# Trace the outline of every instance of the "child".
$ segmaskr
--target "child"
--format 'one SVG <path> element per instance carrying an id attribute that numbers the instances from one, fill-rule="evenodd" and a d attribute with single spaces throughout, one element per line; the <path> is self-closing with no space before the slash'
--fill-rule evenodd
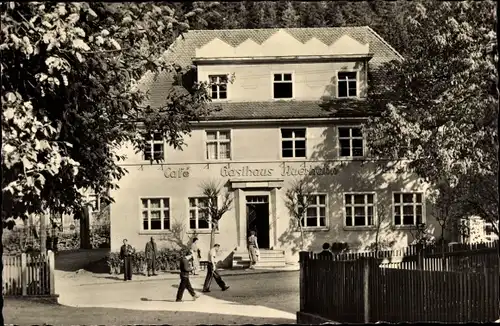
<path id="1" fill-rule="evenodd" d="M 190 262 L 193 258 L 193 253 L 189 250 L 185 250 L 180 261 L 180 278 L 181 280 L 179 285 L 177 294 L 176 298 L 176 302 L 182 302 L 183 293 L 186 288 L 195 301 L 198 297 L 195 292 L 190 282 L 189 275 L 193 268 Z"/>

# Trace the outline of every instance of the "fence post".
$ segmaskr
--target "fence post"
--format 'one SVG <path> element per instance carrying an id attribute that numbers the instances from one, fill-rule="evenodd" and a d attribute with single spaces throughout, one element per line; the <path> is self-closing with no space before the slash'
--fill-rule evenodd
<path id="1" fill-rule="evenodd" d="M 365 257 L 360 257 L 363 267 L 363 297 L 364 305 L 363 303 L 364 311 L 364 323 L 369 323 L 370 321 L 370 299 L 369 301 L 370 287 L 369 281 L 370 275 L 370 260 L 372 259 Z"/>
<path id="2" fill-rule="evenodd" d="M 305 306 L 305 296 L 306 298 L 305 289 L 305 268 L 306 262 L 305 262 L 308 257 L 309 253 L 301 251 L 300 253 L 299 251 L 300 274 L 299 279 L 300 277 L 300 285 L 299 289 L 300 301 L 300 307 L 299 307 L 301 312 L 304 312 Z"/>
<path id="3" fill-rule="evenodd" d="M 21 256 L 21 282 L 22 292 L 22 296 L 26 296 L 27 294 L 27 281 L 28 283 L 27 276 L 27 258 L 26 253 L 22 253 Z"/>
<path id="4" fill-rule="evenodd" d="M 50 250 L 48 252 L 49 273 L 49 284 L 50 290 L 49 294 L 52 295 L 56 294 L 55 293 L 55 282 L 54 284 L 55 278 L 55 274 L 54 276 L 55 269 L 55 265 L 54 252 Z"/>

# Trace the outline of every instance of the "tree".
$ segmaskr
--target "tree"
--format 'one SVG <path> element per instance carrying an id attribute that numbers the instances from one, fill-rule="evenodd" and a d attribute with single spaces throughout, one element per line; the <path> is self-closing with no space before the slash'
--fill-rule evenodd
<path id="1" fill-rule="evenodd" d="M 305 2 L 300 2 L 300 9 L 301 27 L 321 27 L 325 26 L 326 20 L 324 15 L 325 11 L 324 3 L 317 1 L 309 1 Z"/>
<path id="2" fill-rule="evenodd" d="M 367 249 L 375 252 L 376 257 L 378 257 L 378 252 L 381 250 L 385 250 L 389 248 L 394 245 L 395 241 L 393 240 L 389 240 L 383 236 L 384 232 L 384 227 L 388 227 L 385 223 L 390 217 L 391 215 L 387 205 L 377 205 L 377 215 L 375 227 L 375 240 Z"/>
<path id="3" fill-rule="evenodd" d="M 478 215 L 491 222 L 498 222 L 498 114 L 497 59 L 494 24 L 496 20 L 496 6 L 493 1 L 435 2 L 422 0 L 413 5 L 412 16 L 407 17 L 411 38 L 410 51 L 404 61 L 388 63 L 378 70 L 379 75 L 372 80 L 369 98 L 370 104 L 381 112 L 380 116 L 372 117 L 365 126 L 371 152 L 375 157 L 397 161 L 400 168 L 414 172 L 428 182 L 437 193 L 435 199 L 447 187 L 453 188 L 462 187 L 463 198 L 469 205 L 462 213 Z M 488 208 L 481 197 L 495 198 L 488 201 Z M 488 180 L 481 187 L 477 180 Z"/>
<path id="4" fill-rule="evenodd" d="M 294 7 L 293 6 L 292 2 L 288 1 L 287 0 L 285 9 L 283 12 L 281 16 L 281 24 L 283 28 L 290 28 L 299 27 L 300 23 L 300 16 L 298 16 L 296 11 Z"/>
<path id="5" fill-rule="evenodd" d="M 164 71 L 177 72 L 183 69 L 167 61 L 164 52 L 177 37 L 187 30 L 202 12 L 209 11 L 217 4 L 199 4 L 191 11 L 179 16 L 168 4 L 142 3 L 105 3 L 99 2 L 77 3 L 10 2 L 1 4 L 1 17 L 2 29 L 0 42 L 2 87 L 2 193 L 3 197 L 2 220 L 25 217 L 30 214 L 57 213 L 76 213 L 84 207 L 83 190 L 92 189 L 97 193 L 117 187 L 116 183 L 127 171 L 116 163 L 124 158 L 116 154 L 117 148 L 124 143 L 130 142 L 140 149 L 146 136 L 154 131 L 161 132 L 170 146 L 181 149 L 183 136 L 190 133 L 190 123 L 209 113 L 205 105 L 209 100 L 206 84 L 199 83 L 187 92 L 176 88 L 165 96 L 165 106 L 160 108 L 143 107 L 148 95 L 138 87 L 139 80 L 148 70 L 154 74 Z"/>
<path id="6" fill-rule="evenodd" d="M 312 191 L 310 187 L 305 179 L 295 179 L 291 184 L 290 188 L 286 190 L 285 199 L 285 204 L 291 216 L 295 221 L 300 232 L 301 238 L 301 250 L 305 250 L 305 239 L 303 227 L 304 220 L 307 210 L 314 200 L 314 198 L 312 195 Z"/>
<path id="7" fill-rule="evenodd" d="M 207 182 L 202 182 L 200 185 L 204 199 L 200 202 L 198 207 L 201 211 L 205 212 L 204 216 L 210 225 L 211 229 L 210 248 L 212 248 L 215 243 L 215 233 L 219 227 L 220 221 L 225 213 L 226 213 L 232 208 L 233 198 L 229 192 L 225 190 L 223 185 L 214 181 L 209 181 Z"/>

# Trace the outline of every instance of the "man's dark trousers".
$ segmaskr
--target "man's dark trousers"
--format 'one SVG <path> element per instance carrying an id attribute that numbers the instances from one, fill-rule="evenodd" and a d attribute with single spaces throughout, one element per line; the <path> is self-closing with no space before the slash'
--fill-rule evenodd
<path id="1" fill-rule="evenodd" d="M 212 281 L 212 278 L 214 278 L 216 282 L 221 289 L 226 289 L 226 285 L 219 274 L 214 268 L 214 266 L 212 263 L 208 263 L 207 266 L 207 275 L 204 282 L 203 291 L 207 292 L 208 291 L 210 290 L 210 286 Z"/>
<path id="2" fill-rule="evenodd" d="M 189 276 L 182 276 L 181 274 L 181 280 L 180 284 L 178 288 L 176 299 L 177 300 L 179 301 L 182 300 L 183 294 L 185 290 L 186 289 L 187 289 L 191 296 L 195 297 L 197 295 L 196 294 L 190 282 Z"/>
<path id="3" fill-rule="evenodd" d="M 132 278 L 132 260 L 130 256 L 125 256 L 124 259 L 124 280 L 131 280 Z"/>
<path id="4" fill-rule="evenodd" d="M 156 258 L 154 257 L 147 260 L 147 274 L 150 275 L 150 274 L 155 275 L 156 269 Z"/>

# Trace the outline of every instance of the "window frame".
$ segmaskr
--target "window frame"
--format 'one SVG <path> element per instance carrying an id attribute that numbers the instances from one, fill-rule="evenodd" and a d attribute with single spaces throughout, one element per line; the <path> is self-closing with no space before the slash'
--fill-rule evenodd
<path id="1" fill-rule="evenodd" d="M 378 221 L 377 208 L 377 193 L 374 191 L 357 191 L 359 192 L 354 191 L 354 192 L 342 192 L 343 210 L 343 225 L 344 229 L 355 230 L 367 230 L 376 229 Z M 361 206 L 361 204 L 354 204 L 354 201 L 350 204 L 346 204 L 346 195 L 351 195 L 349 196 L 358 195 L 373 195 L 373 204 L 369 205 L 365 202 L 363 205 L 365 209 L 365 223 L 367 220 L 367 215 L 368 217 L 367 211 L 369 206 L 373 207 L 373 225 L 366 225 L 368 224 L 357 226 L 353 224 L 355 224 L 354 217 L 354 213 L 352 216 L 353 219 L 352 222 L 353 225 L 347 225 L 347 214 L 346 209 L 348 206 L 353 208 Z M 354 198 L 351 196 L 351 200 Z"/>
<path id="2" fill-rule="evenodd" d="M 161 161 L 165 161 L 166 159 L 166 141 L 165 137 L 162 136 L 162 140 L 154 140 L 154 133 L 150 135 L 153 137 L 148 141 L 146 138 L 144 143 L 149 142 L 148 147 L 149 145 L 151 152 L 152 157 L 153 155 L 153 159 L 146 159 L 146 150 L 144 149 L 141 154 L 141 158 L 143 162 L 157 161 L 154 158 L 154 145 L 157 144 L 161 144 L 162 146 L 162 152 L 163 154 L 160 160 Z"/>
<path id="3" fill-rule="evenodd" d="M 308 150 L 307 146 L 308 140 L 307 134 L 308 136 L 308 128 L 306 127 L 282 127 L 278 128 L 279 133 L 280 149 L 280 159 L 283 160 L 303 160 L 307 159 L 308 155 Z M 304 140 L 305 144 L 305 153 L 304 157 L 296 157 L 295 154 L 295 141 L 297 140 Z M 293 157 L 284 157 L 283 154 L 283 142 L 284 140 L 291 141 L 293 141 Z M 292 130 L 293 134 L 293 138 L 283 138 L 282 135 L 282 130 Z M 300 129 L 305 129 L 304 138 L 297 138 L 295 137 L 295 133 L 294 131 Z"/>
<path id="4" fill-rule="evenodd" d="M 295 86 L 294 88 L 295 80 L 295 72 L 293 71 L 272 71 L 271 74 L 271 98 L 275 101 L 283 101 L 294 100 L 295 98 Z M 292 96 L 288 98 L 275 98 L 274 89 L 274 84 L 276 83 L 291 83 L 292 89 Z M 283 80 L 285 74 L 290 74 L 291 76 L 291 81 L 274 81 L 274 76 L 277 74 L 281 74 Z"/>
<path id="5" fill-rule="evenodd" d="M 366 158 L 366 141 L 365 134 L 361 125 L 337 125 L 336 127 L 337 145 L 338 149 L 337 156 L 342 159 L 353 160 L 357 160 Z M 353 139 L 362 139 L 362 149 L 363 153 L 362 156 L 353 156 L 353 148 L 352 143 Z M 342 147 L 340 141 L 342 139 L 349 139 L 350 147 L 350 156 L 342 156 L 341 153 Z M 338 130 L 342 128 L 349 128 L 350 130 L 349 134 L 349 138 L 344 137 L 340 137 L 340 130 Z M 362 137 L 352 137 L 352 128 L 360 128 Z"/>
<path id="6" fill-rule="evenodd" d="M 402 195 L 407 194 L 412 194 L 414 199 L 417 194 L 420 194 L 422 198 L 422 202 L 419 204 L 422 208 L 422 212 L 421 223 L 426 223 L 425 191 L 393 191 L 391 195 L 392 199 L 391 198 L 392 204 L 391 208 L 392 210 L 392 219 L 391 223 L 393 227 L 398 228 L 417 228 L 418 224 L 416 224 L 416 208 L 418 203 L 412 203 L 413 207 L 414 219 L 414 224 L 410 225 L 402 223 L 403 221 L 403 216 L 402 211 L 404 206 L 409 206 L 409 203 L 405 204 L 401 201 L 398 205 L 400 207 L 399 211 L 401 215 L 401 220 L 401 224 L 395 224 L 395 210 L 396 206 L 395 199 L 395 195 L 398 194 L 400 195 L 402 201 Z"/>
<path id="7" fill-rule="evenodd" d="M 172 204 L 170 196 L 139 196 L 139 213 L 140 219 L 139 234 L 155 234 L 160 233 L 171 232 L 172 226 L 172 215 L 171 210 L 172 212 L 171 204 Z M 160 209 L 159 209 L 161 213 L 162 229 L 151 229 L 150 204 L 151 199 L 160 199 Z M 148 222 L 150 229 L 144 229 L 143 221 L 143 215 L 144 209 L 142 205 L 142 200 L 146 200 L 144 199 L 148 200 L 148 209 L 147 207 L 148 215 Z M 169 222 L 169 228 L 167 229 L 163 228 L 164 216 L 165 208 L 164 210 L 163 202 L 164 198 L 168 200 L 168 207 L 167 211 L 170 213 L 168 218 Z"/>
<path id="8" fill-rule="evenodd" d="M 212 225 L 210 220 L 208 223 L 208 228 L 199 228 L 199 213 L 200 207 L 199 209 L 198 204 L 199 199 L 203 199 L 204 198 L 208 199 L 208 197 L 201 195 L 197 195 L 195 196 L 191 196 L 187 197 L 187 213 L 188 211 L 187 217 L 188 215 L 187 222 L 187 233 L 196 233 L 200 234 L 207 233 L 211 233 L 212 229 Z M 192 209 L 196 209 L 196 227 L 195 229 L 191 229 L 190 225 L 191 215 L 191 213 L 190 215 Z M 190 199 L 194 199 L 197 201 L 196 204 L 197 206 L 191 206 L 190 203 Z M 220 223 L 219 226 L 214 232 L 219 233 L 220 227 Z M 217 198 L 217 206 L 219 206 L 219 198 Z"/>
<path id="9" fill-rule="evenodd" d="M 229 74 L 225 74 L 219 73 L 221 74 L 208 74 L 208 81 L 210 86 L 209 91 L 210 89 L 210 96 L 212 101 L 217 102 L 221 102 L 229 100 Z M 220 83 L 220 78 L 225 76 L 226 80 L 226 98 L 220 98 L 220 86 L 224 83 Z M 212 86 L 211 77 L 216 77 L 218 82 L 216 85 L 217 85 L 217 98 L 213 98 L 212 95 Z"/>
<path id="10" fill-rule="evenodd" d="M 336 89 L 336 98 L 341 99 L 353 99 L 360 98 L 359 94 L 360 92 L 359 82 L 360 70 L 352 69 L 348 69 L 350 70 L 337 70 L 336 73 L 336 78 L 337 82 Z M 349 79 L 345 80 L 342 80 L 343 81 L 347 83 L 347 90 L 348 96 L 344 97 L 340 97 L 339 95 L 339 91 L 340 87 L 339 86 L 339 82 L 341 81 L 339 78 L 339 73 L 356 73 L 356 80 L 355 78 L 356 84 L 356 96 L 349 96 L 349 87 L 348 82 L 349 84 Z"/>
<path id="11" fill-rule="evenodd" d="M 225 128 L 221 129 L 205 129 L 204 132 L 204 143 L 205 157 L 205 161 L 214 162 L 219 162 L 224 161 L 222 162 L 232 161 L 233 157 L 233 145 L 232 147 L 233 140 L 232 133 L 232 129 L 228 129 Z M 222 142 L 218 139 L 220 132 L 227 132 L 229 133 L 229 137 L 227 142 L 229 143 L 229 158 L 225 158 L 223 159 L 219 158 L 219 154 L 220 154 L 218 150 L 219 148 L 218 144 Z M 215 142 L 217 145 L 217 158 L 213 159 L 208 157 L 208 143 L 211 142 Z M 214 140 L 209 140 L 207 134 L 210 132 L 216 132 L 218 137 Z"/>
<path id="12" fill-rule="evenodd" d="M 317 225 L 319 226 L 307 226 L 303 225 L 302 228 L 305 231 L 324 230 L 328 230 L 329 228 L 329 210 L 328 205 L 329 201 L 329 197 L 327 193 L 317 192 L 313 192 L 315 193 L 310 193 L 309 196 L 314 196 L 317 202 L 313 205 L 309 205 L 308 208 L 312 207 L 310 206 L 315 206 L 317 214 L 321 207 L 325 207 L 325 225 L 323 226 Z M 324 196 L 325 198 L 325 204 L 323 205 L 317 204 L 318 200 L 318 196 Z M 307 220 L 307 208 L 304 212 L 302 219 Z M 316 215 L 316 219 L 319 225 L 320 218 L 320 215 Z M 301 222 L 300 220 L 299 223 Z"/>

